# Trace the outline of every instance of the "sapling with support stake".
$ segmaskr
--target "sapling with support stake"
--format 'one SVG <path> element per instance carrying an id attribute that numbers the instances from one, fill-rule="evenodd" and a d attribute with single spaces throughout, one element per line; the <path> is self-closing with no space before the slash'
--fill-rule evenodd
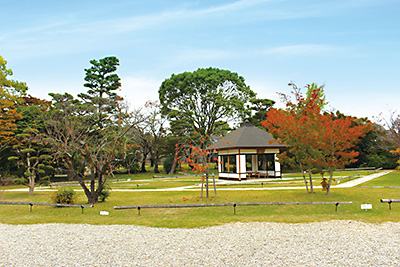
<path id="1" fill-rule="evenodd" d="M 212 161 L 218 161 L 215 157 L 214 153 L 216 153 L 215 149 L 211 146 L 211 142 L 209 134 L 202 138 L 198 132 L 194 132 L 179 144 L 176 145 L 176 155 L 183 154 L 183 157 L 178 157 L 174 160 L 177 160 L 179 164 L 187 163 L 191 170 L 197 174 L 200 174 L 202 183 L 201 192 L 201 197 L 203 197 L 203 190 L 204 182 L 205 180 L 206 194 L 206 198 L 209 198 L 209 180 L 210 172 L 209 174 L 210 165 Z M 215 176 L 216 175 L 212 174 L 213 180 L 214 193 L 215 197 L 217 197 L 215 180 Z"/>

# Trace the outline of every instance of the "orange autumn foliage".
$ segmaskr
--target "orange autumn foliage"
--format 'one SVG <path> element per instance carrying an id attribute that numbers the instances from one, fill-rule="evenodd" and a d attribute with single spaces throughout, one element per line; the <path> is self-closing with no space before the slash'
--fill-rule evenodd
<path id="1" fill-rule="evenodd" d="M 278 141 L 288 146 L 288 150 L 279 155 L 279 160 L 287 163 L 291 165 L 299 165 L 302 171 L 307 169 L 316 168 L 323 168 L 328 169 L 331 174 L 327 194 L 329 191 L 333 170 L 357 161 L 356 157 L 360 154 L 352 149 L 368 131 L 372 129 L 371 124 L 367 123 L 363 125 L 356 125 L 353 117 L 348 117 L 337 119 L 328 114 L 321 114 L 321 107 L 323 104 L 321 88 L 318 88 L 309 93 L 306 99 L 298 90 L 294 90 L 296 102 L 287 102 L 287 109 L 272 109 L 268 112 L 266 120 L 261 123 Z"/>
<path id="2" fill-rule="evenodd" d="M 5 147 L 15 142 L 14 132 L 17 130 L 16 120 L 21 119 L 21 115 L 17 112 L 17 108 L 15 103 L 7 99 L 0 99 L 0 151 Z"/>

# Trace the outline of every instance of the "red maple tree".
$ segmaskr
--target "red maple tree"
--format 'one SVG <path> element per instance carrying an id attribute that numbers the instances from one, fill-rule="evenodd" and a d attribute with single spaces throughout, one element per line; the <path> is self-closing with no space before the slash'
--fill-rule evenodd
<path id="1" fill-rule="evenodd" d="M 370 124 L 359 125 L 355 125 L 354 120 L 350 117 L 343 118 L 335 120 L 332 116 L 321 114 L 323 106 L 326 104 L 323 91 L 323 87 L 319 87 L 313 84 L 307 86 L 307 95 L 303 96 L 299 88 L 293 84 L 289 84 L 293 89 L 292 93 L 295 97 L 295 101 L 291 101 L 289 97 L 283 95 L 287 108 L 285 109 L 271 109 L 267 115 L 266 121 L 261 124 L 278 140 L 288 146 L 288 150 L 279 155 L 279 161 L 298 166 L 302 172 L 306 186 L 307 192 L 309 192 L 305 176 L 304 171 L 308 169 L 310 180 L 310 192 L 313 192 L 311 173 L 312 168 L 322 169 L 324 168 L 328 170 L 330 174 L 329 183 L 323 183 L 323 185 L 329 195 L 334 170 L 338 168 L 357 161 L 358 152 L 351 150 L 359 141 L 362 136 L 372 129 Z"/>

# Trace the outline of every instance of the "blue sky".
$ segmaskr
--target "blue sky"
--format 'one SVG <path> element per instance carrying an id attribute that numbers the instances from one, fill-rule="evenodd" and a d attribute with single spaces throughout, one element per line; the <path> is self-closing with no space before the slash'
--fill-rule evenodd
<path id="1" fill-rule="evenodd" d="M 325 84 L 325 90 L 330 107 L 349 115 L 372 118 L 380 113 L 398 110 L 400 87 L 398 79 L 400 72 L 400 0 L 241 0 L 237 1 L 217 0 L 164 0 L 110 1 L 96 0 L 44 1 L 0 0 L 2 22 L 0 24 L 0 53 L 8 62 L 8 67 L 14 71 L 13 79 L 27 82 L 31 95 L 46 99 L 49 92 L 68 92 L 74 94 L 84 91 L 84 69 L 90 67 L 90 60 L 112 55 L 118 57 L 121 63 L 118 72 L 122 80 L 121 93 L 133 107 L 142 107 L 147 100 L 158 100 L 158 89 L 161 83 L 172 75 L 201 68 L 212 67 L 230 70 L 244 77 L 248 85 L 257 93 L 259 98 L 268 98 L 277 101 L 277 108 L 282 106 L 277 92 L 290 93 L 289 82 L 293 81 L 301 87 L 309 83 Z"/>

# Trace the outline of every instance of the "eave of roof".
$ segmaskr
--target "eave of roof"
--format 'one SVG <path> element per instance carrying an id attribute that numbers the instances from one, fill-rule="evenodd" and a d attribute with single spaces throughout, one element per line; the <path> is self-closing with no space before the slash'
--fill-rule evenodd
<path id="1" fill-rule="evenodd" d="M 260 129 L 248 122 L 245 122 L 236 130 L 228 134 L 222 139 L 215 143 L 214 147 L 216 150 L 220 150 L 238 148 L 286 148 L 286 146 L 277 142 L 277 141 L 273 139 L 272 135 L 267 132 Z"/>

